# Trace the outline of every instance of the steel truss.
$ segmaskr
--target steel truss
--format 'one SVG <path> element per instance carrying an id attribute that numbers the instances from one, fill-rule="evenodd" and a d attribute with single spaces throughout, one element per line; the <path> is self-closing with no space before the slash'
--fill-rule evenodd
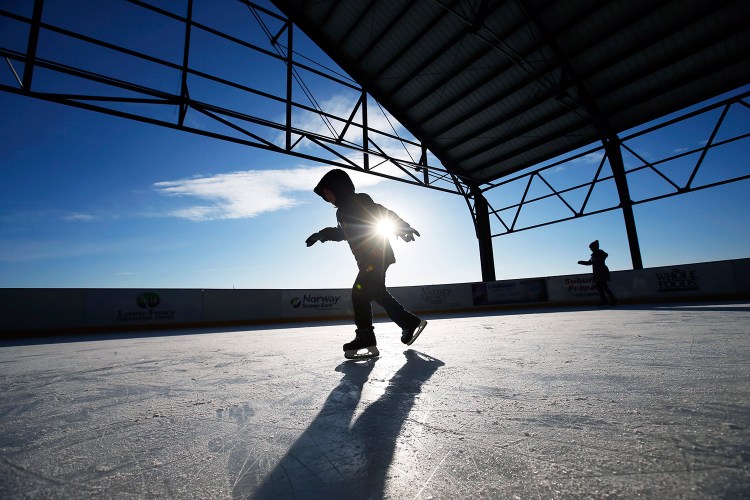
<path id="1" fill-rule="evenodd" d="M 627 203 L 633 206 L 740 181 L 750 179 L 750 164 L 744 159 L 747 173 L 731 176 L 704 184 L 695 184 L 696 176 L 705 168 L 705 159 L 713 150 L 750 139 L 750 133 L 744 133 L 716 141 L 729 110 L 736 108 L 750 108 L 750 92 L 745 92 L 626 136 L 613 140 L 614 144 L 606 144 L 574 154 L 544 166 L 511 178 L 488 184 L 479 191 L 485 199 L 494 191 L 518 183 L 524 188 L 516 193 L 518 201 L 496 208 L 486 200 L 479 204 L 473 202 L 469 207 L 475 220 L 482 217 L 481 212 L 486 209 L 496 231 L 492 231 L 489 237 L 493 238 L 620 209 Z M 658 132 L 701 115 L 705 115 L 718 110 L 718 116 L 703 147 L 699 147 L 656 160 L 647 160 L 632 143 L 644 136 Z M 622 156 L 637 160 L 639 164 L 623 169 L 627 177 L 646 170 L 655 173 L 663 182 L 653 187 L 662 187 L 661 193 L 633 200 L 628 194 L 627 199 L 613 198 L 609 206 L 590 208 L 589 203 L 596 187 L 616 182 L 616 168 L 613 164 L 613 152 L 622 163 Z M 575 168 L 576 161 L 593 156 L 601 156 L 598 166 L 591 180 L 562 188 L 556 186 L 546 173 L 566 166 Z M 548 200 L 556 200 L 560 209 L 548 214 L 548 220 L 519 227 L 519 219 L 524 209 Z M 695 156 L 695 161 L 686 182 L 681 182 L 666 173 L 662 166 L 669 162 Z M 530 188 L 536 183 L 545 187 L 547 194 L 529 197 Z M 573 203 L 568 195 L 585 190 L 585 195 L 581 203 Z M 607 165 L 613 173 L 604 175 Z"/>
<path id="2" fill-rule="evenodd" d="M 149 13 L 182 25 L 183 56 L 181 61 L 170 61 L 106 40 L 82 34 L 44 20 L 44 0 L 35 0 L 32 17 L 0 9 L 0 21 L 4 18 L 29 27 L 25 52 L 0 46 L 0 55 L 6 59 L 9 74 L 0 81 L 0 90 L 228 141 L 338 167 L 365 172 L 402 182 L 461 195 L 468 189 L 463 181 L 441 166 L 420 142 L 400 136 L 382 108 L 369 97 L 365 89 L 346 76 L 308 62 L 295 49 L 294 34 L 296 29 L 288 19 L 248 0 L 233 0 L 247 7 L 248 19 L 247 30 L 262 31 L 266 43 L 260 46 L 200 22 L 193 17 L 193 0 L 187 0 L 187 16 L 179 15 L 139 0 L 122 0 Z M 116 77 L 112 73 L 96 72 L 38 56 L 39 39 L 47 33 L 76 43 L 101 48 L 150 66 L 154 72 L 169 71 L 180 75 L 178 89 L 173 92 Z M 191 53 L 196 49 L 198 32 L 204 40 L 207 35 L 233 47 L 275 62 L 285 84 L 281 92 L 273 93 L 236 81 L 196 69 L 190 62 Z M 237 93 L 283 110 L 283 119 L 254 114 L 245 108 L 220 105 L 208 98 L 198 98 L 191 88 L 207 82 L 217 85 L 218 91 Z M 305 82 L 305 78 L 318 78 L 356 98 L 348 114 L 342 115 L 324 111 Z M 190 125 L 186 119 L 190 112 L 212 121 L 211 127 L 205 129 Z M 385 117 L 391 130 L 378 130 L 369 124 L 376 112 Z M 320 128 L 296 125 L 304 115 L 317 117 Z M 55 82 L 61 79 L 81 90 L 74 92 L 55 90 Z M 38 91 L 37 79 L 40 72 L 44 73 L 44 87 L 52 90 Z M 255 70 L 267 72 L 271 62 Z"/>

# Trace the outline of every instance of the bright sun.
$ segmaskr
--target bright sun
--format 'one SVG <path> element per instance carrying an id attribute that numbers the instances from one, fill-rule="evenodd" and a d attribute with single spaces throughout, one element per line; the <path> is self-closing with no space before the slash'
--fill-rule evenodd
<path id="1" fill-rule="evenodd" d="M 395 224 L 390 219 L 384 218 L 378 221 L 376 225 L 376 230 L 379 235 L 384 236 L 389 236 L 395 233 Z"/>

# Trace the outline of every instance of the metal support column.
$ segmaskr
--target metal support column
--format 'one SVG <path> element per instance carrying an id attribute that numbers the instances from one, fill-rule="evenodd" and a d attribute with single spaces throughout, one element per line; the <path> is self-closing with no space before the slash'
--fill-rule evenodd
<path id="1" fill-rule="evenodd" d="M 489 214 L 488 203 L 478 187 L 471 190 L 474 200 L 475 224 L 475 228 L 479 246 L 480 259 L 482 278 L 483 282 L 495 281 L 496 279 Z"/>
<path id="2" fill-rule="evenodd" d="M 615 136 L 604 139 L 603 142 L 612 170 L 620 201 L 620 207 L 623 212 L 624 219 L 632 261 L 633 269 L 643 269 L 643 266 L 637 232 L 628 185 L 621 151 L 619 138 Z"/>

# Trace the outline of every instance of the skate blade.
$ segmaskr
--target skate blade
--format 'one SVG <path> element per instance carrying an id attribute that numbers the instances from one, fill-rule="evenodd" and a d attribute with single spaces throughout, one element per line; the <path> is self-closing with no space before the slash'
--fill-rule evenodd
<path id="1" fill-rule="evenodd" d="M 357 350 L 353 349 L 344 351 L 345 358 L 350 359 L 367 359 L 377 357 L 379 356 L 379 350 L 374 346 L 368 347 Z"/>
<path id="2" fill-rule="evenodd" d="M 421 333 L 427 325 L 427 321 L 423 320 L 422 320 L 417 328 L 414 333 L 412 338 L 407 344 L 407 345 L 411 345 L 415 342 L 417 338 Z"/>

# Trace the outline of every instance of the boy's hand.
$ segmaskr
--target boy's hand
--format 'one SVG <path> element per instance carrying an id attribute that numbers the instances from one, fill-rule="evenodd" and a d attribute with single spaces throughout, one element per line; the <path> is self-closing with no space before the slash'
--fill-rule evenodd
<path id="1" fill-rule="evenodd" d="M 419 236 L 420 236 L 420 234 L 416 229 L 412 228 L 407 228 L 403 233 L 397 234 L 397 238 L 398 237 L 402 238 L 405 242 L 410 242 L 415 240 L 414 235 Z"/>
<path id="2" fill-rule="evenodd" d="M 315 242 L 320 241 L 320 237 L 318 231 L 307 238 L 305 242 L 307 246 L 308 247 L 312 246 Z"/>

